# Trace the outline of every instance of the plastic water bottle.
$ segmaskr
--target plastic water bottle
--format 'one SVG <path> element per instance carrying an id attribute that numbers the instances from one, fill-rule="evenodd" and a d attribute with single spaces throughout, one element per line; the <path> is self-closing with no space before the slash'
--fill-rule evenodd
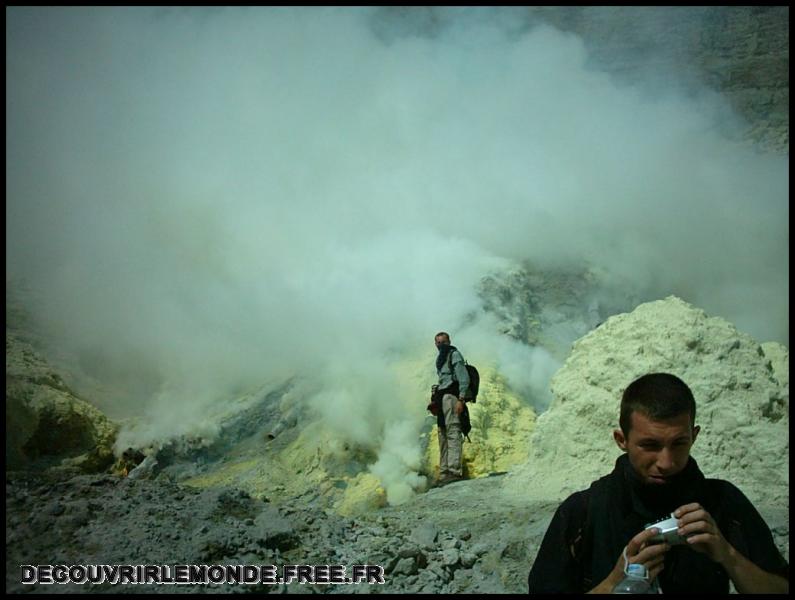
<path id="1" fill-rule="evenodd" d="M 649 582 L 647 579 L 647 572 L 644 564 L 635 563 L 627 565 L 625 578 L 615 586 L 612 592 L 614 594 L 646 594 L 653 593 Z"/>

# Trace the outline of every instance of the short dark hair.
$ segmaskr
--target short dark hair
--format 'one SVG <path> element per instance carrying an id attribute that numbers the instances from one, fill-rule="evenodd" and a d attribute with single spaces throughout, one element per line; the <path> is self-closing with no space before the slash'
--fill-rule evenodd
<path id="1" fill-rule="evenodd" d="M 666 420 L 689 412 L 692 427 L 695 423 L 696 409 L 694 397 L 689 387 L 680 379 L 672 374 L 664 373 L 650 373 L 642 376 L 634 381 L 627 387 L 622 396 L 620 411 L 620 426 L 624 436 L 628 436 L 631 426 L 631 416 L 633 412 L 637 411 L 654 420 Z"/>
<path id="2" fill-rule="evenodd" d="M 443 331 L 439 331 L 434 337 L 434 341 L 435 340 L 440 336 L 446 336 L 448 340 L 450 337 L 448 333 Z"/>

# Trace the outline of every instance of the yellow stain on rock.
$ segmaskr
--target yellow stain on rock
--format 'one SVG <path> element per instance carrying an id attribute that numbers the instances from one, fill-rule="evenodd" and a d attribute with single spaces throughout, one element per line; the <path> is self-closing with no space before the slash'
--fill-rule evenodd
<path id="1" fill-rule="evenodd" d="M 201 488 L 230 485 L 243 489 L 255 497 L 268 498 L 275 501 L 286 500 L 309 493 L 324 496 L 336 512 L 349 516 L 372 510 L 386 504 L 385 493 L 377 477 L 366 471 L 366 465 L 374 460 L 365 450 L 341 441 L 324 425 L 318 422 L 307 424 L 290 444 L 279 451 L 270 451 L 266 445 L 250 451 L 257 455 L 240 460 L 219 465 L 211 472 L 185 480 L 185 484 Z"/>
<path id="2" fill-rule="evenodd" d="M 256 471 L 262 462 L 256 458 L 239 462 L 224 464 L 212 471 L 201 475 L 184 480 L 182 483 L 193 487 L 206 488 L 229 485 L 240 486 L 246 488 L 249 486 L 242 486 L 241 482 L 249 478 L 245 477 L 252 471 Z"/>
<path id="3" fill-rule="evenodd" d="M 361 473 L 353 478 L 345 478 L 347 486 L 341 498 L 333 507 L 336 512 L 347 517 L 357 516 L 383 507 L 387 505 L 386 493 L 379 480 L 376 476 L 370 473 Z"/>
<path id="4" fill-rule="evenodd" d="M 386 492 L 379 478 L 368 470 L 378 459 L 377 448 L 369 448 L 346 441 L 322 422 L 305 423 L 291 440 L 279 438 L 274 442 L 241 449 L 236 459 L 218 465 L 212 472 L 191 478 L 185 482 L 198 488 L 232 484 L 257 497 L 266 497 L 276 502 L 308 494 L 323 497 L 323 504 L 341 515 L 349 517 L 372 511 L 387 504 Z M 467 477 L 474 478 L 508 470 L 528 459 L 530 438 L 536 419 L 535 411 L 514 393 L 495 369 L 483 365 L 478 402 L 469 406 L 473 428 L 470 433 L 471 443 L 464 441 L 464 470 Z M 401 374 L 398 394 L 404 409 L 403 418 L 417 421 L 426 420 L 426 427 L 430 429 L 422 473 L 438 473 L 438 445 L 437 430 L 426 410 L 432 376 L 428 376 L 424 361 L 401 361 L 397 366 Z M 422 434 L 416 443 L 422 444 Z"/>

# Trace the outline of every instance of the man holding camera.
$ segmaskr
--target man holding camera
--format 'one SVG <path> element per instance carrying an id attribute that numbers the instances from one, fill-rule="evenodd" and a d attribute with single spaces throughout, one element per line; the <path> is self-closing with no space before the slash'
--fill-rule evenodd
<path id="1" fill-rule="evenodd" d="M 620 429 L 614 431 L 615 442 L 625 453 L 617 461 L 612 473 L 594 482 L 589 489 L 572 494 L 559 506 L 549 526 L 528 578 L 530 593 L 609 593 L 624 577 L 627 563 L 643 563 L 654 588 L 667 593 L 729 593 L 729 580 L 740 593 L 788 593 L 788 565 L 775 546 L 769 527 L 743 493 L 728 481 L 705 478 L 689 452 L 701 428 L 695 425 L 696 405 L 690 388 L 678 378 L 670 374 L 656 373 L 640 377 L 627 388 L 621 399 Z"/>

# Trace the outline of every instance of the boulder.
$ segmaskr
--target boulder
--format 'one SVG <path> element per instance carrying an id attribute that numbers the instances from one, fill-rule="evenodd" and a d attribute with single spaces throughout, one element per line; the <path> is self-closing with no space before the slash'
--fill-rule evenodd
<path id="1" fill-rule="evenodd" d="M 761 344 L 720 317 L 714 317 L 672 295 L 663 300 L 642 304 L 630 313 L 616 315 L 574 343 L 571 354 L 550 382 L 554 399 L 549 409 L 537 419 L 529 460 L 509 478 L 516 491 L 532 489 L 533 498 L 563 498 L 573 491 L 587 487 L 593 480 L 609 472 L 620 452 L 612 438 L 612 430 L 618 427 L 619 401 L 625 388 L 638 377 L 649 372 L 670 372 L 685 381 L 694 392 L 697 408 L 696 422 L 702 429 L 691 452 L 707 477 L 728 479 L 740 488 L 760 509 L 788 506 L 788 449 L 789 420 L 788 349 L 777 343 Z"/>
<path id="2" fill-rule="evenodd" d="M 96 408 L 76 395 L 29 343 L 6 331 L 6 469 L 11 470 L 53 467 L 74 468 L 84 472 L 97 472 L 106 469 L 114 460 L 112 449 L 118 427 Z"/>

